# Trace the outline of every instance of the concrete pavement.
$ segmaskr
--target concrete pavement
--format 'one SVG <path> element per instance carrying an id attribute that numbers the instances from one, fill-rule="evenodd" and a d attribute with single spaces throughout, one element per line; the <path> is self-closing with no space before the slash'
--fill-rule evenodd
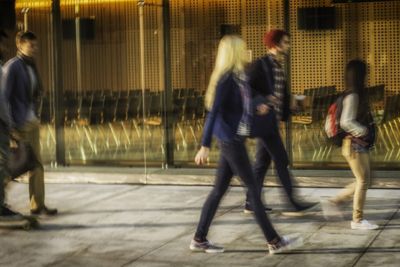
<path id="1" fill-rule="evenodd" d="M 400 261 L 400 190 L 384 189 L 373 189 L 368 192 L 368 200 L 366 206 L 366 218 L 376 222 L 382 226 L 380 230 L 363 232 L 350 230 L 351 206 L 344 208 L 345 220 L 325 222 L 321 212 L 305 217 L 285 217 L 276 213 L 269 216 L 280 234 L 300 234 L 305 242 L 303 246 L 287 254 L 271 256 L 267 254 L 265 243 L 261 231 L 252 216 L 243 214 L 244 189 L 240 187 L 233 187 L 224 198 L 210 231 L 209 239 L 226 247 L 226 253 L 214 255 L 190 252 L 188 246 L 199 218 L 201 207 L 211 187 L 207 186 L 113 185 L 69 184 L 48 184 L 46 188 L 48 206 L 59 208 L 60 214 L 56 217 L 41 218 L 41 228 L 28 232 L 22 230 L 0 229 L 0 266 L 211 266 L 359 266 L 397 266 Z M 13 183 L 8 192 L 8 201 L 15 209 L 28 213 L 28 188 L 26 184 Z M 321 197 L 331 196 L 337 193 L 338 189 L 320 188 L 300 188 L 298 194 L 310 200 L 317 200 Z M 265 195 L 267 203 L 276 210 L 285 209 L 284 200 L 281 196 L 281 188 L 266 188 Z"/>

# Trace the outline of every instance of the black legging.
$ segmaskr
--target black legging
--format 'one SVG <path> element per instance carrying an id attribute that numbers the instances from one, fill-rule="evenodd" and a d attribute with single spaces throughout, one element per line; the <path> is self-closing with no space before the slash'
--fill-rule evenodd
<path id="1" fill-rule="evenodd" d="M 242 180 L 248 188 L 249 198 L 254 208 L 254 214 L 256 219 L 262 230 L 267 241 L 270 242 L 278 237 L 278 235 L 269 220 L 266 214 L 260 198 L 260 193 L 252 172 L 251 166 L 243 138 L 237 137 L 233 140 L 228 142 L 220 142 L 220 157 L 214 188 L 210 193 L 203 207 L 200 219 L 195 236 L 196 239 L 205 240 L 207 236 L 210 225 L 214 217 L 220 201 L 227 190 L 234 173 L 236 173 Z"/>

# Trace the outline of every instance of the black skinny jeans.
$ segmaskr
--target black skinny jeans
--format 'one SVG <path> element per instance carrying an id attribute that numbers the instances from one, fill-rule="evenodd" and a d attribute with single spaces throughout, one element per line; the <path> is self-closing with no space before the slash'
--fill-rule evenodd
<path id="1" fill-rule="evenodd" d="M 279 237 L 268 218 L 265 212 L 264 207 L 260 198 L 260 192 L 253 175 L 249 159 L 243 138 L 237 137 L 233 140 L 228 142 L 220 142 L 220 156 L 215 183 L 213 190 L 210 193 L 202 209 L 201 215 L 195 236 L 196 239 L 202 240 L 206 239 L 208 232 L 210 226 L 220 202 L 227 190 L 229 186 L 234 173 L 237 174 L 248 188 L 249 195 L 249 199 L 254 207 L 254 214 L 258 224 L 261 228 L 266 239 L 269 242 Z"/>
<path id="2" fill-rule="evenodd" d="M 254 176 L 257 182 L 258 192 L 261 196 L 263 188 L 266 173 L 273 159 L 277 173 L 277 174 L 282 185 L 290 202 L 297 210 L 302 208 L 301 204 L 298 203 L 294 197 L 292 181 L 291 175 L 288 168 L 289 160 L 277 126 L 270 128 L 270 132 L 263 137 L 257 138 L 256 151 L 256 159 L 253 165 L 253 170 Z M 246 204 L 250 205 L 250 192 L 247 193 Z"/>

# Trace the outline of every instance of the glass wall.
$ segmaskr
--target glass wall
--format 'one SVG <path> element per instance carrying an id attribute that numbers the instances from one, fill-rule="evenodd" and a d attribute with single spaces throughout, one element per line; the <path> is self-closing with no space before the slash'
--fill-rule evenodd
<path id="1" fill-rule="evenodd" d="M 262 42 L 262 37 L 265 31 L 272 25 L 276 27 L 282 27 L 284 19 L 282 11 L 283 7 L 283 1 L 257 1 L 223 0 L 215 1 L 199 0 L 195 1 L 173 0 L 171 4 L 171 25 L 172 81 L 176 119 L 175 126 L 175 162 L 187 165 L 191 165 L 201 141 L 202 129 L 206 112 L 204 108 L 204 95 L 214 63 L 218 43 L 222 35 L 226 33 L 234 33 L 241 34 L 248 43 L 249 54 L 254 58 L 261 56 L 267 52 Z M 214 165 L 218 158 L 219 153 L 217 142 L 214 142 L 211 151 L 210 164 Z M 249 140 L 248 145 L 250 152 L 254 155 L 254 140 Z M 286 125 L 281 125 L 283 131 Z"/>
<path id="2" fill-rule="evenodd" d="M 164 91 L 164 78 L 162 16 L 161 1 L 146 1 L 145 5 L 138 5 L 138 1 L 60 0 L 62 40 L 61 44 L 62 88 L 52 88 L 54 71 L 52 64 L 54 49 L 51 45 L 52 39 L 52 18 L 51 1 L 30 1 L 20 0 L 15 2 L 19 29 L 29 29 L 37 34 L 40 46 L 40 52 L 37 57 L 39 70 L 42 75 L 45 91 L 41 99 L 39 115 L 42 121 L 41 138 L 42 155 L 46 164 L 55 162 L 56 134 L 54 130 L 54 111 L 61 113 L 65 140 L 64 152 L 67 165 L 81 164 L 154 166 L 161 167 L 164 160 L 164 128 L 161 114 Z M 54 95 L 55 90 L 61 91 L 63 107 L 56 106 Z M 15 47 L 14 38 L 10 39 L 10 47 Z M 9 57 L 16 51 L 12 48 Z"/>
<path id="3" fill-rule="evenodd" d="M 399 76 L 394 73 L 400 72 L 400 45 L 398 41 L 400 37 L 400 21 L 397 15 L 400 11 L 400 2 L 394 1 L 363 3 L 352 3 L 331 5 L 332 1 L 302 0 L 290 1 L 289 13 L 291 40 L 292 45 L 290 62 L 291 70 L 291 81 L 292 93 L 304 94 L 309 96 L 309 108 L 307 112 L 294 116 L 292 124 L 293 134 L 292 144 L 294 164 L 300 167 L 329 167 L 333 168 L 343 166 L 344 161 L 340 149 L 326 142 L 323 125 L 329 104 L 336 99 L 339 93 L 345 89 L 343 80 L 345 64 L 352 59 L 357 58 L 365 60 L 369 66 L 367 85 L 371 106 L 378 130 L 376 147 L 371 154 L 373 164 L 377 167 L 396 167 L 399 162 L 399 115 L 400 101 L 399 97 L 400 89 Z M 298 26 L 300 8 L 320 6 L 335 8 L 335 24 L 332 29 L 324 30 L 301 30 Z"/>
<path id="4" fill-rule="evenodd" d="M 146 5 L 138 5 L 137 1 L 78 1 L 66 0 L 61 2 L 63 37 L 63 57 L 65 119 L 66 147 L 65 151 L 68 163 L 87 163 L 114 162 L 120 164 L 142 164 L 163 161 L 163 127 L 161 117 L 164 86 L 162 76 L 164 68 L 162 64 L 163 56 L 163 45 L 161 21 L 161 7 L 157 1 L 146 1 Z"/>
<path id="5" fill-rule="evenodd" d="M 338 148 L 328 143 L 323 128 L 328 107 L 344 89 L 343 80 L 345 64 L 354 57 L 364 59 L 369 64 L 369 74 L 367 84 L 374 117 L 378 127 L 378 136 L 376 146 L 372 153 L 372 159 L 374 166 L 382 168 L 395 168 L 400 160 L 399 145 L 399 128 L 400 86 L 398 73 L 400 69 L 399 56 L 400 21 L 396 16 L 400 10 L 400 2 L 390 1 L 371 3 L 353 3 L 332 5 L 332 1 L 304 0 L 282 1 L 278 0 L 260 1 L 230 1 L 226 0 L 210 1 L 203 0 L 191 1 L 171 1 L 172 18 L 171 23 L 171 35 L 173 62 L 172 66 L 173 89 L 179 97 L 184 87 L 187 92 L 196 92 L 198 101 L 204 92 L 212 69 L 217 43 L 223 31 L 231 31 L 241 34 L 247 42 L 254 59 L 267 53 L 262 41 L 264 33 L 272 28 L 286 28 L 291 36 L 291 53 L 288 63 L 288 76 L 292 94 L 306 95 L 305 110 L 294 115 L 290 124 L 281 126 L 282 133 L 295 168 L 340 168 L 346 166 Z M 201 137 L 201 128 L 204 116 L 193 116 L 193 120 L 177 122 L 176 153 L 175 161 L 191 163 Z M 300 8 L 335 7 L 333 25 L 330 29 L 298 29 Z M 187 109 L 193 99 L 192 93 L 187 93 L 186 101 L 180 97 L 175 100 L 176 105 Z M 219 150 L 215 147 L 210 161 L 215 162 Z M 249 150 L 254 153 L 254 141 L 249 141 Z M 286 128 L 291 132 L 286 139 Z"/>
<path id="6" fill-rule="evenodd" d="M 395 168 L 400 160 L 400 96 L 400 45 L 398 41 L 400 37 L 400 1 L 390 1 L 370 3 L 332 4 L 332 0 L 295 0 L 291 1 L 275 0 L 172 0 L 168 1 L 88 0 L 61 0 L 62 48 L 62 88 L 53 88 L 53 53 L 51 29 L 51 1 L 33 1 L 17 0 L 16 12 L 19 22 L 38 34 L 40 42 L 39 69 L 43 79 L 46 92 L 41 101 L 40 113 L 42 122 L 41 142 L 44 158 L 47 163 L 54 162 L 56 142 L 54 127 L 54 111 L 61 112 L 64 119 L 65 155 L 67 164 L 150 166 L 162 167 L 168 161 L 177 166 L 193 166 L 193 158 L 200 144 L 203 124 L 206 114 L 204 107 L 204 95 L 213 66 L 219 38 L 225 33 L 239 33 L 246 40 L 253 60 L 267 53 L 262 41 L 264 33 L 273 28 L 287 28 L 291 36 L 291 53 L 286 65 L 292 93 L 307 95 L 304 112 L 294 114 L 290 123 L 281 125 L 281 131 L 295 168 L 340 168 L 345 166 L 339 149 L 329 144 L 324 136 L 323 125 L 328 106 L 343 89 L 343 73 L 346 62 L 354 58 L 362 58 L 369 63 L 368 87 L 378 130 L 376 149 L 372 153 L 373 164 L 382 168 Z M 298 10 L 305 7 L 335 7 L 335 26 L 325 30 L 298 29 Z M 169 3 L 170 18 L 167 39 L 164 38 L 163 16 L 167 13 L 165 3 Z M 64 106 L 61 111 L 54 103 L 54 90 L 61 90 Z M 218 156 L 218 147 L 214 141 L 209 164 L 214 167 Z M 248 149 L 254 155 L 254 140 L 249 140 Z M 166 61 L 165 45 L 169 45 L 170 60 Z M 166 114 L 172 117 L 172 128 L 165 120 Z M 170 77 L 172 85 L 166 88 L 165 77 Z M 172 152 L 166 156 L 167 145 L 172 145 Z M 166 142 L 167 135 L 172 135 L 173 142 Z M 170 93 L 171 99 L 165 98 Z"/>
<path id="7" fill-rule="evenodd" d="M 52 69 L 54 64 L 53 57 L 54 50 L 52 46 L 51 15 L 50 3 L 40 3 L 32 1 L 17 1 L 16 8 L 17 27 L 15 32 L 8 32 L 9 35 L 7 48 L 8 46 L 7 60 L 16 55 L 15 34 L 17 30 L 30 30 L 35 32 L 39 38 L 38 43 L 38 54 L 36 63 L 42 79 L 43 91 L 43 95 L 38 104 L 38 111 L 41 123 L 40 137 L 40 145 L 42 154 L 42 158 L 45 163 L 55 165 L 56 141 L 56 137 L 54 123 L 55 107 L 53 82 L 54 82 Z"/>

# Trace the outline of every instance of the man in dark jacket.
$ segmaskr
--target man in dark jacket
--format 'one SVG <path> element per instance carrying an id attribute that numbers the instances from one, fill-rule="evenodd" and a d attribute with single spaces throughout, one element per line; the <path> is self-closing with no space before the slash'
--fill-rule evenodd
<path id="1" fill-rule="evenodd" d="M 57 210 L 46 207 L 45 203 L 44 174 L 40 151 L 40 122 L 37 116 L 37 103 L 41 93 L 42 89 L 41 83 L 34 59 L 37 49 L 37 36 L 32 32 L 27 31 L 17 33 L 16 41 L 18 52 L 17 56 L 9 60 L 4 66 L 3 87 L 5 94 L 5 99 L 9 107 L 10 113 L 10 124 L 14 137 L 24 142 L 30 146 L 33 152 L 35 159 L 35 168 L 30 172 L 29 183 L 29 188 L 30 206 L 31 214 L 38 215 L 42 214 L 49 215 L 57 214 Z"/>
<path id="2" fill-rule="evenodd" d="M 271 30 L 264 36 L 264 42 L 269 51 L 267 55 L 258 59 L 251 64 L 248 72 L 250 85 L 253 89 L 253 99 L 263 99 L 264 103 L 260 102 L 260 107 L 267 105 L 269 108 L 269 116 L 264 116 L 263 120 L 255 121 L 253 128 L 253 135 L 257 137 L 256 154 L 256 159 L 253 168 L 254 173 L 261 191 L 263 186 L 266 173 L 272 160 L 274 161 L 277 173 L 290 202 L 295 210 L 286 213 L 288 214 L 292 212 L 297 214 L 313 208 L 316 204 L 301 204 L 295 198 L 293 192 L 292 179 L 288 168 L 289 162 L 288 156 L 279 132 L 279 122 L 288 120 L 291 112 L 290 107 L 290 94 L 287 86 L 284 69 L 282 62 L 285 56 L 287 56 L 290 48 L 289 34 L 282 30 Z M 252 213 L 251 203 L 246 199 L 245 213 Z"/>
<path id="3" fill-rule="evenodd" d="M 7 104 L 5 100 L 3 88 L 1 86 L 1 82 L 3 78 L 2 64 L 3 62 L 3 56 L 5 49 L 3 40 L 8 37 L 4 31 L 0 29 L 0 220 L 5 220 L 9 221 L 14 220 L 19 220 L 23 218 L 20 214 L 13 211 L 5 204 L 5 188 L 6 180 L 9 176 L 7 170 L 7 164 L 9 153 L 10 140 L 9 135 L 9 116 Z"/>

